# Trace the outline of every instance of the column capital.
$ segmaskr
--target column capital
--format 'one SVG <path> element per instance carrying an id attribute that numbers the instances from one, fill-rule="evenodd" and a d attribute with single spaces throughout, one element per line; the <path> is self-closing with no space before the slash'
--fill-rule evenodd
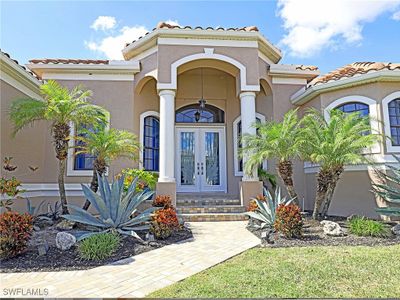
<path id="1" fill-rule="evenodd" d="M 169 95 L 175 97 L 176 93 L 176 91 L 171 89 L 160 89 L 162 90 L 158 90 L 158 95 L 160 96 Z"/>
<path id="2" fill-rule="evenodd" d="M 241 91 L 239 95 L 240 99 L 241 99 L 245 97 L 254 97 L 255 99 L 256 93 L 252 91 L 242 91 L 242 93 Z"/>

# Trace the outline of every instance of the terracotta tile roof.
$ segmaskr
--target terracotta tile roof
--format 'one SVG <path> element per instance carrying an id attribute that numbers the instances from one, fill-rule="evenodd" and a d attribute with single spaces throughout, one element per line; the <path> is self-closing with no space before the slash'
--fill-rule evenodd
<path id="1" fill-rule="evenodd" d="M 257 32 L 259 31 L 257 27 L 255 26 L 249 26 L 238 28 L 227 28 L 219 27 L 215 28 L 211 27 L 206 27 L 204 28 L 200 26 L 195 27 L 189 26 L 184 26 L 172 25 L 162 21 L 157 24 L 157 26 L 151 31 L 146 33 L 145 36 L 150 33 L 158 29 L 174 29 L 195 30 L 199 30 L 220 31 L 236 31 L 253 32 Z M 127 46 L 139 40 L 144 37 L 144 36 L 142 36 L 138 38 L 138 39 L 126 44 L 125 46 Z"/>
<path id="2" fill-rule="evenodd" d="M 41 81 L 39 77 L 27 68 L 19 63 L 19 62 L 11 57 L 10 54 L 9 54 L 5 52 L 0 49 L 0 52 L 7 57 L 13 61 L 14 63 L 28 74 L 37 80 Z"/>
<path id="3" fill-rule="evenodd" d="M 295 66 L 296 70 L 302 70 L 307 71 L 305 70 L 312 71 L 316 71 L 320 69 L 316 66 L 308 65 L 297 65 Z"/>
<path id="4" fill-rule="evenodd" d="M 349 64 L 330 72 L 330 73 L 321 76 L 311 81 L 309 86 L 315 86 L 313 85 L 323 84 L 331 81 L 335 81 L 360 75 L 365 74 L 371 72 L 383 70 L 400 70 L 400 63 L 371 62 L 354 62 L 356 63 Z"/>
<path id="5" fill-rule="evenodd" d="M 102 64 L 109 64 L 109 60 L 102 60 L 82 59 L 33 59 L 29 61 L 29 62 L 33 64 L 93 64 L 97 65 Z"/>

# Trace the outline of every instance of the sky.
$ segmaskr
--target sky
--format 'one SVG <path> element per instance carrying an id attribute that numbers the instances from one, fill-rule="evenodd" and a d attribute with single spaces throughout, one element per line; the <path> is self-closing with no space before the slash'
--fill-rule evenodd
<path id="1" fill-rule="evenodd" d="M 122 59 L 121 50 L 126 42 L 131 42 L 154 28 L 159 21 L 167 21 L 172 24 L 210 27 L 240 27 L 255 25 L 268 40 L 282 50 L 284 56 L 280 63 L 317 65 L 323 74 L 346 64 L 358 61 L 367 61 L 400 62 L 400 0 L 288 0 L 266 1 L 177 1 L 146 2 L 132 1 L 8 1 L 0 0 L 1 20 L 0 35 L 0 48 L 23 64 L 34 58 L 81 58 L 104 59 Z"/>

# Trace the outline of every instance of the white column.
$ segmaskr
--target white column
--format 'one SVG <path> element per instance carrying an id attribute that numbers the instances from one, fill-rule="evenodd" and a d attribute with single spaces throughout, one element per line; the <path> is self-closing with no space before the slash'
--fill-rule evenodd
<path id="1" fill-rule="evenodd" d="M 256 121 L 256 117 L 255 100 L 256 95 L 255 92 L 240 92 L 241 115 L 241 119 L 242 135 L 248 134 L 255 135 L 256 133 L 256 128 L 252 126 Z M 257 167 L 255 168 L 251 174 L 246 174 L 244 171 L 244 175 L 241 181 L 258 181 Z M 243 165 L 244 167 L 250 153 L 243 153 Z M 244 145 L 243 141 L 241 145 Z"/>
<path id="2" fill-rule="evenodd" d="M 160 104 L 160 131 L 159 160 L 160 158 L 159 167 L 159 182 L 175 182 L 174 172 L 175 164 L 174 166 L 175 158 L 174 156 L 175 146 L 175 91 L 174 90 L 159 90 Z"/>

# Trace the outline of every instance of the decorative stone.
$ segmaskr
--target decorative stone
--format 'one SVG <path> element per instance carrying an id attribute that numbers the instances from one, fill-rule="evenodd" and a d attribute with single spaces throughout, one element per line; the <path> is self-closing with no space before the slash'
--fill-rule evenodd
<path id="1" fill-rule="evenodd" d="M 147 233 L 146 235 L 146 239 L 148 242 L 152 242 L 155 241 L 155 238 L 153 234 L 149 233 Z"/>
<path id="2" fill-rule="evenodd" d="M 64 251 L 70 249 L 76 242 L 76 238 L 72 234 L 65 232 L 58 232 L 56 236 L 56 247 Z"/>
<path id="3" fill-rule="evenodd" d="M 325 234 L 329 236 L 334 236 L 338 237 L 339 236 L 343 236 L 347 235 L 343 228 L 337 223 L 332 221 L 325 220 L 320 223 L 322 226 L 323 224 L 323 229 Z"/>
<path id="4" fill-rule="evenodd" d="M 41 256 L 46 255 L 49 249 L 49 246 L 47 242 L 45 241 L 42 243 L 37 245 L 38 255 Z"/>
<path id="5" fill-rule="evenodd" d="M 71 230 L 74 226 L 75 224 L 76 223 L 68 220 L 63 220 L 57 224 L 56 227 L 57 229 L 62 230 Z"/>
<path id="6" fill-rule="evenodd" d="M 263 242 L 263 243 L 274 244 L 275 242 L 273 238 L 273 231 L 272 229 L 268 229 L 264 231 L 261 234 L 261 238 Z"/>
<path id="7" fill-rule="evenodd" d="M 391 232 L 392 230 L 393 234 L 400 236 L 400 224 L 395 225 L 393 228 L 392 226 Z"/>

